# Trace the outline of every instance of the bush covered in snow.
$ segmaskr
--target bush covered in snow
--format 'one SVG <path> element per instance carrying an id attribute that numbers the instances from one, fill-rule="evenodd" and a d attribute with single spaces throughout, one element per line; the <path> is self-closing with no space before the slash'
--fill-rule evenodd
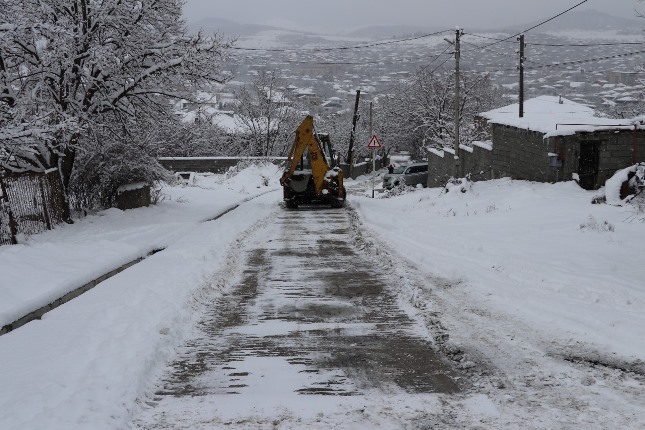
<path id="1" fill-rule="evenodd" d="M 375 197 L 380 198 L 389 198 L 407 194 L 414 192 L 418 189 L 422 188 L 420 184 L 417 187 L 409 186 L 402 184 L 399 185 L 395 186 L 390 189 L 386 189 L 381 193 L 380 193 Z"/>
<path id="2" fill-rule="evenodd" d="M 454 193 L 458 192 L 461 193 L 465 193 L 472 190 L 472 183 L 470 180 L 469 176 L 462 178 L 453 178 L 455 177 L 450 178 L 444 188 L 446 193 Z"/>
<path id="3" fill-rule="evenodd" d="M 609 232 L 614 232 L 614 226 L 607 221 L 599 222 L 592 216 L 590 215 L 586 222 L 580 224 L 580 230 L 583 231 Z"/>
<path id="4" fill-rule="evenodd" d="M 643 204 L 643 192 L 645 189 L 645 163 L 639 163 L 618 171 L 609 179 L 606 181 L 604 189 L 604 201 L 608 204 L 618 206 L 622 206 L 631 202 L 642 208 Z M 595 203 L 603 201 L 602 195 L 594 198 Z"/>
<path id="5" fill-rule="evenodd" d="M 79 153 L 70 184 L 70 198 L 72 209 L 79 211 L 101 209 L 112 207 L 116 205 L 117 190 L 122 186 L 134 183 L 142 182 L 152 186 L 158 181 L 171 180 L 171 176 L 145 148 L 127 141 L 121 141 L 105 142 L 104 145 L 98 145 L 91 151 Z"/>

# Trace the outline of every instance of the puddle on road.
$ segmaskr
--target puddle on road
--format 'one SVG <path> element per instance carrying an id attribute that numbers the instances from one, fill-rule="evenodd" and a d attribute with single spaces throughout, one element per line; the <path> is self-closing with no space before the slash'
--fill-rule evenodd
<path id="1" fill-rule="evenodd" d="M 415 323 L 398 307 L 395 292 L 387 283 L 387 278 L 349 246 L 349 215 L 334 210 L 328 219 L 324 211 L 296 211 L 280 216 L 277 221 L 281 226 L 281 235 L 270 240 L 271 248 L 247 251 L 248 267 L 242 281 L 217 301 L 200 325 L 203 335 L 186 344 L 180 357 L 173 364 L 173 372 L 167 376 L 157 396 L 186 396 L 257 393 L 270 377 L 282 379 L 275 383 L 297 395 L 356 396 L 375 389 L 386 393 L 398 390 L 410 393 L 454 393 L 460 390 L 461 373 L 451 367 L 450 362 L 435 351 L 427 340 L 415 335 Z M 283 374 L 268 368 L 269 363 L 277 364 Z M 267 374 L 258 375 L 259 369 L 266 369 Z"/>

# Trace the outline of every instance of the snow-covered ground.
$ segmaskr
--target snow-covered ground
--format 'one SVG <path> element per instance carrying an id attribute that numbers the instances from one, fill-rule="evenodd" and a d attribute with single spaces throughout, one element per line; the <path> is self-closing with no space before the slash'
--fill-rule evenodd
<path id="1" fill-rule="evenodd" d="M 489 428 L 645 428 L 644 378 L 645 340 L 645 288 L 642 252 L 645 241 L 644 214 L 636 214 L 632 206 L 591 205 L 594 192 L 584 191 L 574 183 L 544 184 L 502 179 L 452 188 L 448 194 L 441 189 L 425 189 L 394 197 L 371 199 L 362 181 L 348 181 L 350 207 L 363 225 L 363 251 L 373 254 L 375 263 L 396 266 L 396 272 L 427 279 L 424 286 L 402 281 L 401 297 L 407 299 L 436 336 L 438 345 L 473 370 L 473 392 L 466 395 L 426 399 L 429 413 L 439 404 L 452 404 L 452 414 L 465 414 L 463 422 Z M 21 245 L 0 247 L 0 316 L 5 324 L 26 310 L 130 260 L 165 248 L 54 311 L 0 338 L 0 429 L 127 429 L 156 377 L 194 322 L 196 303 L 229 287 L 240 264 L 239 245 L 253 235 L 255 241 L 281 209 L 276 167 L 251 167 L 231 179 L 221 175 L 199 176 L 193 186 L 166 186 L 166 199 L 156 206 L 127 211 L 109 210 L 24 240 Z M 245 204 L 213 221 L 203 222 L 250 198 Z M 337 416 L 336 428 L 344 428 L 343 416 Z"/>
<path id="2" fill-rule="evenodd" d="M 632 360 L 645 358 L 645 314 L 641 311 L 645 305 L 645 269 L 642 252 L 645 241 L 645 212 L 637 216 L 632 206 L 621 207 L 590 204 L 597 192 L 583 190 L 574 181 L 550 184 L 501 179 L 452 188 L 448 194 L 441 189 L 429 189 L 388 199 L 353 198 L 352 205 L 357 208 L 366 225 L 394 249 L 430 276 L 443 278 L 458 290 L 464 290 L 474 300 L 471 304 L 518 318 L 536 331 L 542 331 L 554 340 L 584 342 L 586 347 Z"/>

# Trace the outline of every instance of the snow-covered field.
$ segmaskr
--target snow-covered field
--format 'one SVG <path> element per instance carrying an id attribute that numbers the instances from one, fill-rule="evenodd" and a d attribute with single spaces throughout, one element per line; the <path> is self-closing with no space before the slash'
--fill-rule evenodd
<path id="1" fill-rule="evenodd" d="M 595 192 L 581 190 L 575 183 L 543 184 L 499 179 L 450 189 L 424 189 L 395 197 L 371 199 L 363 181 L 348 181 L 350 207 L 363 227 L 360 241 L 364 250 L 402 278 L 400 295 L 426 323 L 438 346 L 471 372 L 472 392 L 423 399 L 430 414 L 447 406 L 467 428 L 645 428 L 645 335 L 645 288 L 642 252 L 645 241 L 644 213 L 635 213 L 633 206 L 591 205 Z M 230 179 L 220 175 L 198 176 L 196 185 L 165 187 L 166 199 L 157 206 L 122 212 L 113 209 L 25 240 L 21 245 L 0 247 L 0 315 L 6 323 L 24 310 L 116 266 L 160 248 L 166 248 L 101 284 L 96 288 L 23 327 L 0 337 L 0 429 L 127 429 L 156 377 L 195 321 L 195 301 L 228 289 L 239 266 L 238 245 L 251 236 L 262 241 L 263 228 L 281 210 L 276 167 L 253 167 Z M 202 222 L 253 196 L 257 196 L 214 221 Z M 324 420 L 344 429 L 343 415 Z M 406 274 L 427 282 L 404 282 Z"/>

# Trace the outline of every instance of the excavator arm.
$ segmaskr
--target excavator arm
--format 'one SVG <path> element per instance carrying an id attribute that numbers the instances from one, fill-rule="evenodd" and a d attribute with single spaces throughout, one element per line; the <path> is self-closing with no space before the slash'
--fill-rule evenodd
<path id="1" fill-rule="evenodd" d="M 323 188 L 325 176 L 330 168 L 313 130 L 313 118 L 310 114 L 302 122 L 295 132 L 295 138 L 289 153 L 288 158 L 289 168 L 284 173 L 280 180 L 282 187 L 293 175 L 306 150 L 308 150 L 308 157 L 310 162 L 316 193 L 320 194 Z"/>

